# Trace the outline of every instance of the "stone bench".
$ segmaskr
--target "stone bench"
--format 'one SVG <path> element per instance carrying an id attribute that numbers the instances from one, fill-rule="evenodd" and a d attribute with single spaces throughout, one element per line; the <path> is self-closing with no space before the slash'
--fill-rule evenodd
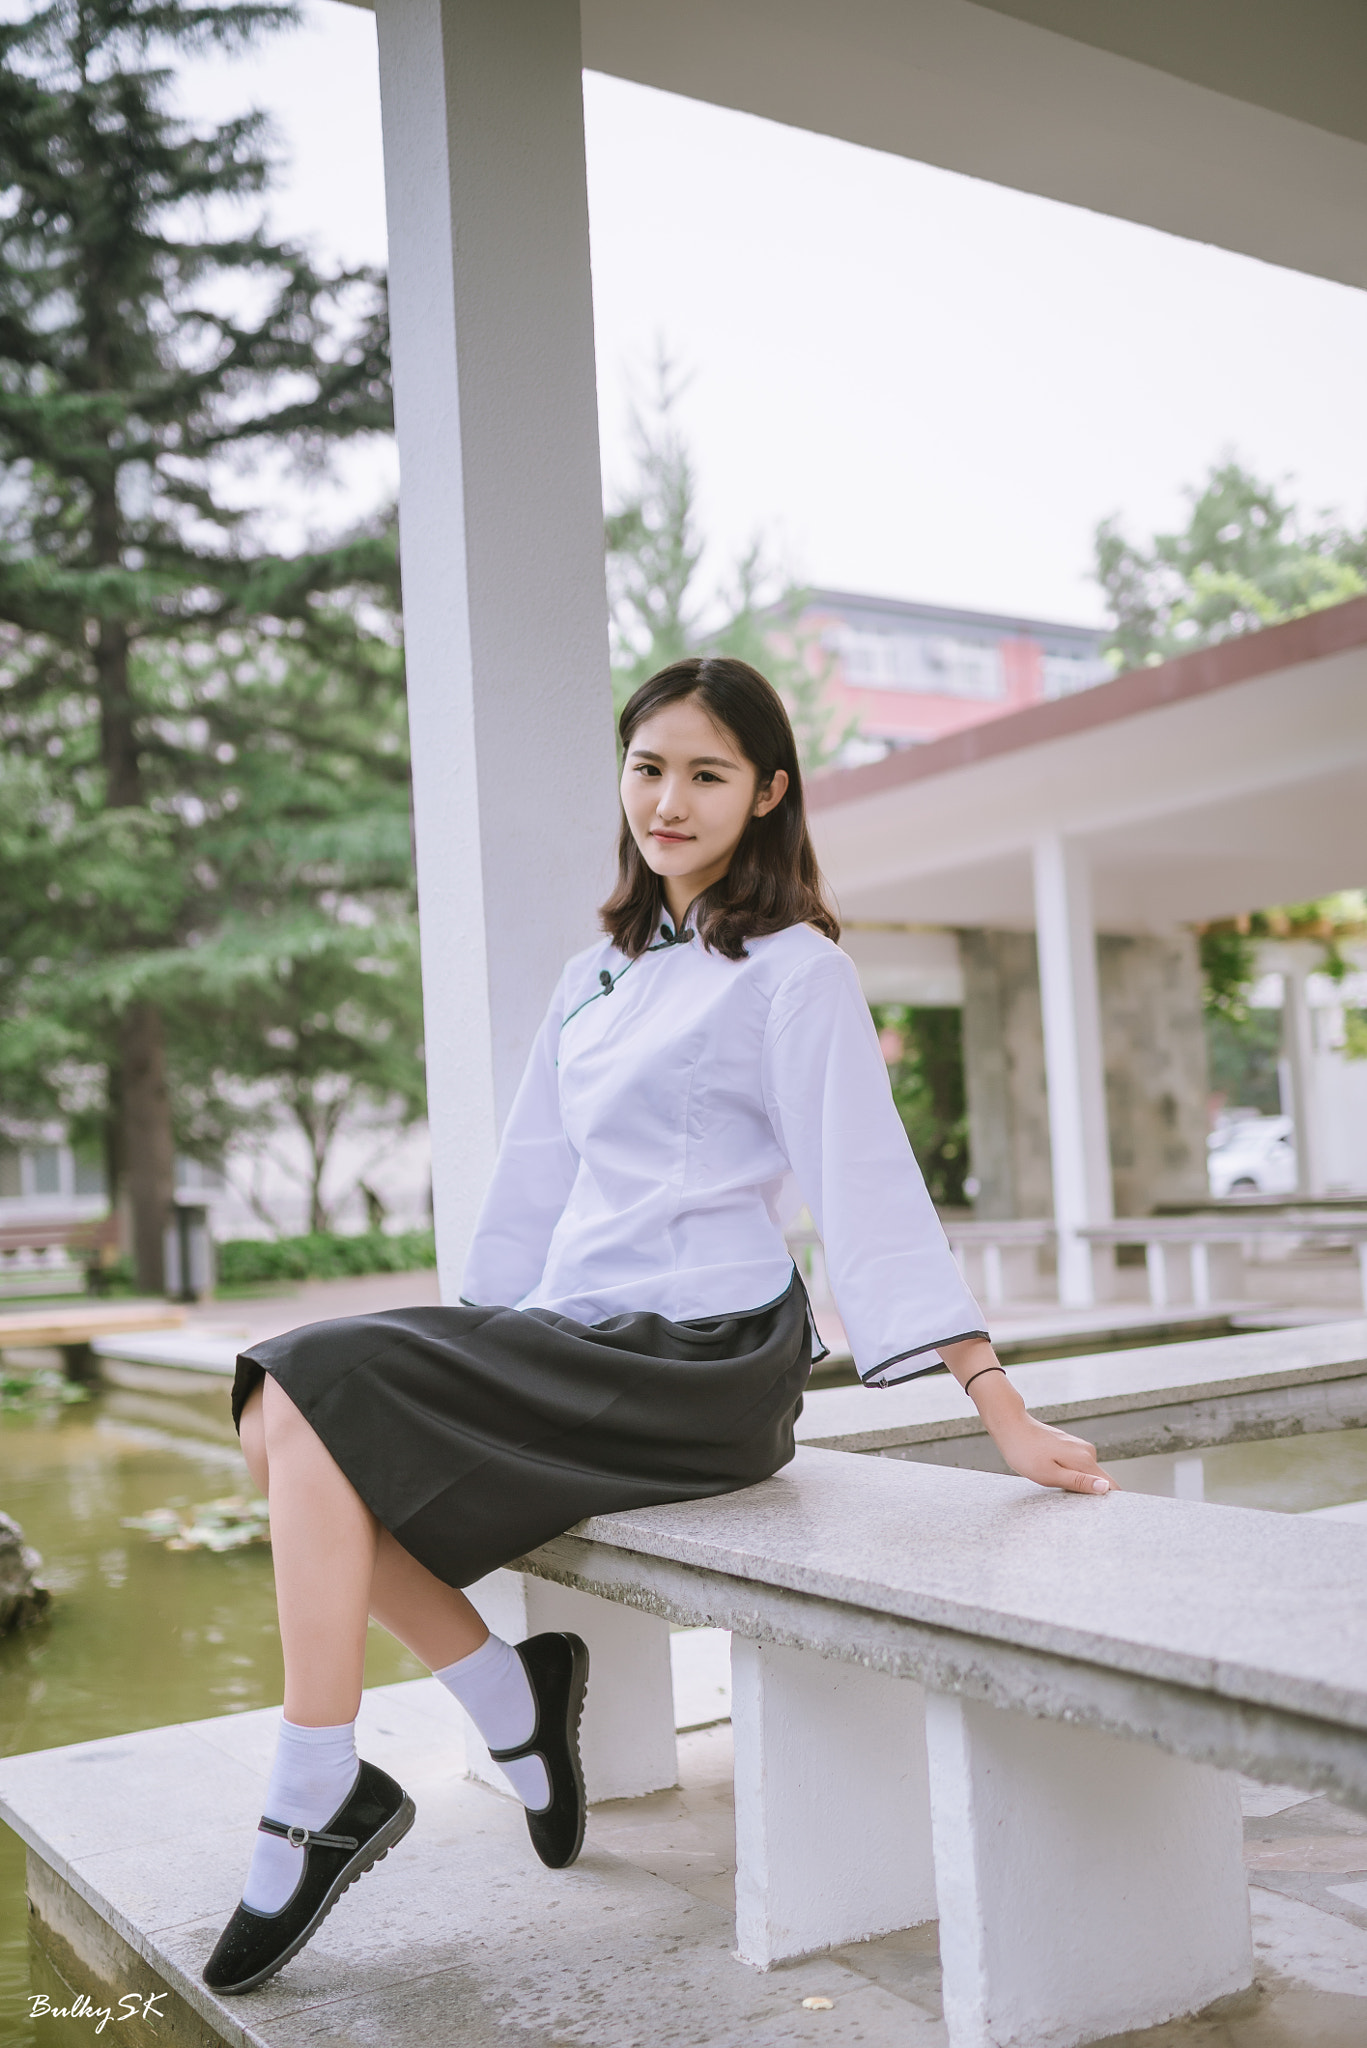
<path id="1" fill-rule="evenodd" d="M 1052 1275 L 1046 1280 L 1041 1267 L 1041 1254 L 1052 1250 L 1057 1232 L 1049 1219 L 990 1219 L 947 1217 L 944 1226 L 951 1250 L 969 1285 L 987 1307 L 997 1308 L 1008 1302 L 1052 1291 Z M 787 1244 L 804 1277 L 812 1300 L 820 1305 L 832 1301 L 822 1242 L 810 1224 L 787 1232 Z"/>
<path id="2" fill-rule="evenodd" d="M 974 1220 L 946 1220 L 945 1227 L 950 1247 L 969 1285 L 988 1308 L 999 1308 L 1007 1302 L 1039 1294 L 1043 1278 L 1040 1254 L 1053 1249 L 1056 1233 L 1052 1222 L 1044 1219 Z"/>
<path id="3" fill-rule="evenodd" d="M 94 1344 L 98 1339 L 124 1333 L 175 1329 L 186 1321 L 185 1309 L 159 1300 L 72 1307 L 68 1309 L 38 1309 L 0 1314 L 0 1354 L 9 1349 L 57 1349 L 62 1353 L 67 1375 L 78 1380 L 91 1377 L 94 1370 Z"/>
<path id="4" fill-rule="evenodd" d="M 1012 1365 L 1009 1372 L 1036 1416 L 1094 1441 L 1103 1458 L 1129 1458 L 1266 1437 L 1367 1426 L 1367 1318 Z M 799 1441 L 819 1447 L 999 1471 L 1003 1467 L 972 1402 L 946 1372 L 883 1390 L 840 1388 L 808 1393 L 797 1427 Z"/>
<path id="5" fill-rule="evenodd" d="M 93 1290 L 104 1268 L 117 1256 L 119 1224 L 116 1216 L 55 1215 L 0 1221 L 0 1297 L 39 1293 L 56 1294 Z"/>
<path id="6" fill-rule="evenodd" d="M 951 2043 L 1080 2043 L 1196 2010 L 1252 1981 L 1235 1772 L 1315 1789 L 1367 1811 L 1367 1530 L 1123 1493 L 1100 1501 L 1045 1493 L 1016 1479 L 804 1448 L 778 1477 L 734 1497 L 592 1519 L 473 1593 L 496 1627 L 576 1627 L 592 1641 L 599 1677 L 584 1731 L 593 1792 L 671 1781 L 651 1663 L 667 1674 L 666 1622 L 732 1630 L 739 1955 L 758 1967 L 938 1918 Z"/>
<path id="7" fill-rule="evenodd" d="M 1217 1299 L 1235 1300 L 1243 1293 L 1246 1248 L 1251 1242 L 1292 1239 L 1318 1245 L 1355 1245 L 1359 1264 L 1363 1307 L 1367 1310 L 1367 1213 L 1344 1212 L 1330 1217 L 1234 1213 L 1225 1218 L 1206 1214 L 1122 1219 L 1080 1228 L 1077 1234 L 1096 1251 L 1136 1245 L 1144 1248 L 1150 1303 L 1158 1309 L 1180 1300 L 1204 1307 Z"/>

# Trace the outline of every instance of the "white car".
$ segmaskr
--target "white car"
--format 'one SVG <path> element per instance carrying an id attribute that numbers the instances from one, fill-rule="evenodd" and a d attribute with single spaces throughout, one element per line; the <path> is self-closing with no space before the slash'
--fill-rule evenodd
<path id="1" fill-rule="evenodd" d="M 1217 1199 L 1232 1195 L 1286 1196 L 1296 1193 L 1298 1174 L 1292 1120 L 1286 1116 L 1259 1116 L 1234 1119 L 1217 1127 L 1208 1140 L 1208 1176 L 1211 1195 Z"/>

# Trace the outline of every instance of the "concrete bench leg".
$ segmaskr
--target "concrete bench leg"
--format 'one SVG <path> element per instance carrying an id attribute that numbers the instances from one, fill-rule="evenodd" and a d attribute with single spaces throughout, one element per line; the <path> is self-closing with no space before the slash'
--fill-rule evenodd
<path id="1" fill-rule="evenodd" d="M 1154 1308 L 1168 1307 L 1170 1298 L 1166 1252 L 1166 1248 L 1162 1243 L 1150 1242 L 1145 1249 L 1145 1255 L 1150 1303 Z"/>
<path id="2" fill-rule="evenodd" d="M 543 1631 L 570 1630 L 582 1636 L 590 1650 L 590 1679 L 580 1739 L 587 1794 L 590 1801 L 642 1796 L 677 1784 L 678 1769 L 668 1622 L 641 1611 L 528 1575 L 500 1569 L 468 1589 L 471 1600 L 493 1632 L 512 1642 Z M 502 1791 L 508 1788 L 472 1723 L 466 1720 L 467 1774 Z"/>
<path id="3" fill-rule="evenodd" d="M 1204 1241 L 1194 1241 L 1189 1249 L 1191 1283 L 1190 1298 L 1195 1305 L 1208 1306 L 1212 1300 L 1211 1268 L 1210 1249 Z"/>
<path id="4" fill-rule="evenodd" d="M 732 1636 L 732 1684 L 737 1854 L 737 1940 L 740 1959 L 757 1967 L 922 1923 L 936 1914 L 923 1724 L 924 1694 L 918 1685 L 809 1653 Z"/>
<path id="5" fill-rule="evenodd" d="M 1232 1776 L 1147 1746 L 942 1695 L 929 1696 L 926 1717 L 946 2021 L 952 2048 L 1068 2048 L 1191 2013 L 1252 1983 L 1253 1961 L 1237 1782 Z"/>

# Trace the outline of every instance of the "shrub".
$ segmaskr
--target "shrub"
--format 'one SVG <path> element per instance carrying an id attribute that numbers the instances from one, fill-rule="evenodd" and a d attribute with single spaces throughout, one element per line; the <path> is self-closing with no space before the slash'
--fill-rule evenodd
<path id="1" fill-rule="evenodd" d="M 422 1230 L 391 1234 L 375 1231 L 352 1235 L 320 1232 L 274 1240 L 229 1240 L 216 1246 L 218 1282 L 224 1288 L 278 1281 L 328 1279 L 383 1272 L 405 1272 L 436 1265 L 433 1232 Z"/>

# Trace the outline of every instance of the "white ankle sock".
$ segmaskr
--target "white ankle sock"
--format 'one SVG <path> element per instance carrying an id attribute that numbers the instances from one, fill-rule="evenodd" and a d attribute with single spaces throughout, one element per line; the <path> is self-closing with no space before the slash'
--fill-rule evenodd
<path id="1" fill-rule="evenodd" d="M 510 1748 L 530 1738 L 535 1727 L 536 1705 L 523 1663 L 513 1647 L 491 1633 L 482 1648 L 433 1673 L 464 1707 L 490 1748 Z M 535 1756 L 497 1765 L 523 1804 L 537 1811 L 550 1803 L 550 1786 L 542 1760 Z"/>
<path id="2" fill-rule="evenodd" d="M 321 1830 L 342 1806 L 355 1783 L 358 1769 L 354 1722 L 332 1727 L 309 1727 L 292 1724 L 282 1717 L 274 1759 L 262 1809 L 264 1815 L 291 1825 Z M 243 1894 L 243 1904 L 259 1912 L 276 1913 L 294 1892 L 303 1868 L 304 1852 L 282 1838 L 258 1831 Z"/>

